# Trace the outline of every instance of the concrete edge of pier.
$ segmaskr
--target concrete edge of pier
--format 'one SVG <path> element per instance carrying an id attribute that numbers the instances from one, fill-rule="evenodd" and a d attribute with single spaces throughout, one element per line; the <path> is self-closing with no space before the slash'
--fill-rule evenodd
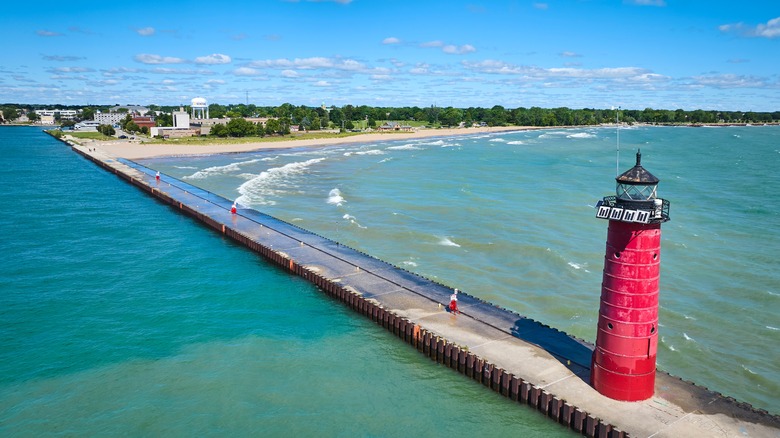
<path id="1" fill-rule="evenodd" d="M 320 290 L 383 327 L 432 360 L 484 385 L 515 402 L 532 407 L 559 424 L 589 437 L 741 436 L 758 437 L 780 437 L 780 416 L 765 411 L 660 371 L 657 375 L 655 396 L 643 402 L 620 402 L 604 397 L 589 386 L 590 355 L 593 345 L 548 326 L 464 293 L 459 294 L 460 315 L 446 311 L 450 288 L 288 223 L 251 209 L 240 209 L 237 214 L 230 214 L 231 201 L 166 175 L 157 181 L 153 170 L 134 162 L 117 158 L 66 140 L 61 140 L 82 156 L 182 213 L 197 219 L 214 230 L 254 251 L 270 262 L 316 285 Z"/>

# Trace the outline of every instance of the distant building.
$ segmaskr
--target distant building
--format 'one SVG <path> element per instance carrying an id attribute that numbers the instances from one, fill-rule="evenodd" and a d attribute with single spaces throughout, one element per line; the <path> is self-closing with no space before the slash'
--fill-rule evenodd
<path id="1" fill-rule="evenodd" d="M 96 121 L 83 121 L 74 125 L 73 129 L 77 131 L 88 132 L 97 132 L 97 128 L 99 127 L 100 123 Z"/>
<path id="2" fill-rule="evenodd" d="M 144 117 L 139 116 L 137 117 L 133 117 L 132 120 L 139 128 L 146 127 L 150 129 L 156 126 L 156 122 L 150 117 L 148 117 L 144 116 Z"/>
<path id="3" fill-rule="evenodd" d="M 122 113 L 110 112 L 106 113 L 100 112 L 96 112 L 94 115 L 94 121 L 107 125 L 115 125 L 120 123 L 128 114 Z"/>
<path id="4" fill-rule="evenodd" d="M 55 125 L 56 121 L 55 122 L 55 117 L 52 115 L 39 115 L 39 123 L 43 125 Z"/>
<path id="5" fill-rule="evenodd" d="M 172 115 L 174 128 L 179 129 L 190 129 L 190 117 L 188 113 L 181 108 L 180 107 L 179 111 L 174 111 Z"/>
<path id="6" fill-rule="evenodd" d="M 388 122 L 376 128 L 381 131 L 411 131 L 413 130 L 412 126 L 408 125 L 402 125 L 397 122 Z"/>
<path id="7" fill-rule="evenodd" d="M 44 116 L 55 118 L 60 117 L 58 119 L 71 120 L 77 117 L 79 111 L 75 110 L 68 110 L 54 109 L 52 110 L 46 109 L 42 110 L 35 110 L 34 112 L 43 120 Z"/>
<path id="8" fill-rule="evenodd" d="M 150 135 L 154 137 L 171 138 L 177 138 L 195 136 L 201 133 L 200 129 L 191 127 L 190 118 L 189 114 L 181 107 L 178 111 L 174 111 L 172 115 L 174 127 L 150 127 Z"/>
<path id="9" fill-rule="evenodd" d="M 120 113 L 120 110 L 124 109 L 128 113 L 135 113 L 139 115 L 146 115 L 150 110 L 146 107 L 135 105 L 130 105 L 122 106 L 118 105 L 109 109 L 110 112 Z"/>

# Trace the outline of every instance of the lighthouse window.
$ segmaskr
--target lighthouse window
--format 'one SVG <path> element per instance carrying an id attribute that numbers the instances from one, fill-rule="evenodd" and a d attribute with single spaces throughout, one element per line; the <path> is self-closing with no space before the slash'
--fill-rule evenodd
<path id="1" fill-rule="evenodd" d="M 610 330 L 614 328 L 613 327 L 612 323 L 608 323 L 607 325 Z"/>
<path id="2" fill-rule="evenodd" d="M 651 334 L 655 333 L 655 327 L 654 324 L 651 328 Z"/>
<path id="3" fill-rule="evenodd" d="M 658 254 L 656 253 L 654 254 L 653 255 L 653 260 L 657 260 L 658 256 Z"/>
<path id="4" fill-rule="evenodd" d="M 620 258 L 621 254 L 620 252 L 615 252 L 614 255 L 615 258 L 618 259 Z"/>

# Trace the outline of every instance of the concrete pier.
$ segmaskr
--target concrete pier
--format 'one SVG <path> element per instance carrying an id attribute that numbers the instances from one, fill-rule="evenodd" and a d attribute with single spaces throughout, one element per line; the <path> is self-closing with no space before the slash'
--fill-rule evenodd
<path id="1" fill-rule="evenodd" d="M 658 371 L 654 397 L 641 402 L 620 402 L 604 397 L 588 385 L 593 345 L 555 329 L 464 293 L 459 294 L 460 314 L 451 314 L 446 309 L 452 289 L 255 210 L 239 208 L 236 214 L 231 214 L 232 201 L 165 175 L 156 181 L 155 171 L 133 162 L 104 155 L 69 142 L 75 151 L 175 209 L 201 221 L 216 231 L 242 244 L 280 267 L 313 283 L 324 292 L 380 325 L 433 360 L 500 393 L 515 402 L 537 409 L 552 420 L 590 437 L 780 437 L 780 417 Z"/>

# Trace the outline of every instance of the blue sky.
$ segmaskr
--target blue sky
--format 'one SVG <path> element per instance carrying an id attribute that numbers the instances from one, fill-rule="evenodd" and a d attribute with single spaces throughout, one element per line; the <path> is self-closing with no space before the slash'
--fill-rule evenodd
<path id="1" fill-rule="evenodd" d="M 446 106 L 611 108 L 645 108 L 780 111 L 780 3 L 776 0 L 741 1 L 655 0 L 484 1 L 324 0 L 225 2 L 186 1 L 65 3 L 45 1 L 7 3 L 0 14 L 0 23 L 5 35 L 0 64 L 0 103 L 125 104 L 187 105 L 193 97 L 203 96 L 211 103 L 250 103 L 273 106 L 288 102 L 298 105 Z"/>

